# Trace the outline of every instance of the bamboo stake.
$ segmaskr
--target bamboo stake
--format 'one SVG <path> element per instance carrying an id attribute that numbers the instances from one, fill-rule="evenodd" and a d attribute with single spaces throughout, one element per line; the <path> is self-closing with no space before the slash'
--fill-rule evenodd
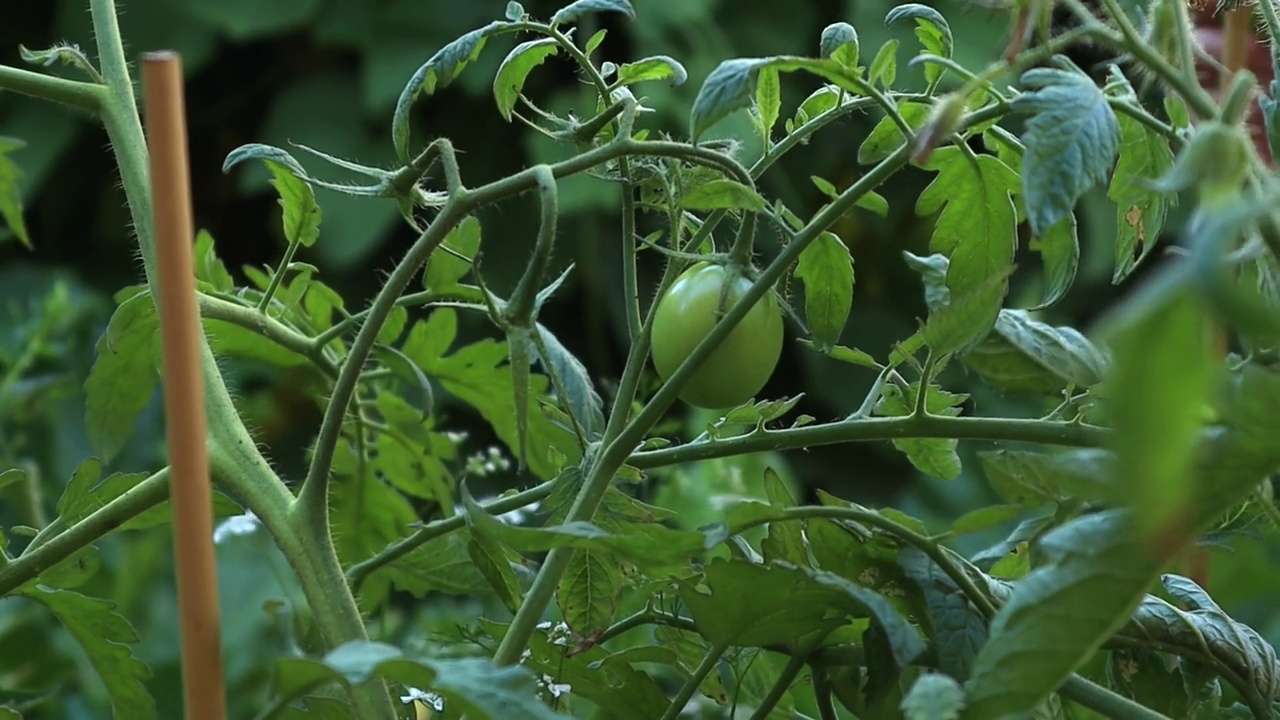
<path id="1" fill-rule="evenodd" d="M 170 459 L 175 562 L 180 613 L 185 717 L 191 720 L 224 720 L 226 715 L 223 673 L 220 648 L 220 622 L 215 557 L 212 539 L 212 505 L 206 434 L 206 411 L 199 350 L 200 328 L 193 273 L 193 229 L 181 58 L 169 51 L 144 54 L 142 68 L 160 296 L 156 298 L 162 339 L 166 430 Z"/>

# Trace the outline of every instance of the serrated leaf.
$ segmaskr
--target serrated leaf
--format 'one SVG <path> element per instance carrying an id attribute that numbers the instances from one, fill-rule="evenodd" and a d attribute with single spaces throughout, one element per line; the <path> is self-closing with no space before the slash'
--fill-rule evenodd
<path id="1" fill-rule="evenodd" d="M 1022 176 L 1029 222 L 1034 235 L 1040 236 L 1072 212 L 1079 197 L 1094 186 L 1105 181 L 1113 166 L 1120 144 L 1120 125 L 1106 98 L 1087 75 L 1052 68 L 1037 68 L 1022 74 L 1021 83 L 1033 89 L 1017 97 L 1012 103 L 1016 111 L 1033 113 L 1022 139 L 1026 149 L 1023 161 Z"/>
<path id="2" fill-rule="evenodd" d="M 86 403 L 86 431 L 95 453 L 105 462 L 111 461 L 132 435 L 139 416 L 150 402 L 159 378 L 156 361 L 159 320 L 154 303 L 149 293 L 141 293 L 131 297 L 117 307 L 96 346 L 96 358 L 85 383 Z"/>
<path id="3" fill-rule="evenodd" d="M 687 81 L 687 72 L 683 65 L 671 57 L 662 55 L 643 58 L 631 63 L 626 63 L 619 66 L 614 84 L 618 86 L 625 86 L 648 81 L 667 80 L 671 86 L 678 86 Z"/>
<path id="4" fill-rule="evenodd" d="M 276 188 L 280 197 L 278 202 L 282 208 L 282 224 L 286 241 L 290 244 L 297 243 L 304 247 L 312 247 L 318 238 L 321 219 L 321 211 L 315 200 L 314 192 L 309 184 L 292 172 L 287 166 L 272 160 L 263 160 L 272 176 L 271 184 Z M 284 272 L 286 268 L 280 268 L 276 272 Z"/>
<path id="5" fill-rule="evenodd" d="M 411 159 L 408 146 L 410 134 L 410 111 L 414 102 L 421 96 L 429 96 L 450 84 L 467 66 L 479 56 L 489 36 L 509 30 L 509 24 L 505 21 L 496 21 L 465 34 L 445 45 L 415 72 L 399 96 L 393 117 L 392 130 L 393 141 L 397 156 L 403 162 L 408 163 Z"/>
<path id="6" fill-rule="evenodd" d="M 905 720 L 956 720 L 964 706 L 964 692 L 959 683 L 949 676 L 939 673 L 930 673 L 919 676 L 903 700 L 901 707 L 905 715 Z"/>
<path id="7" fill-rule="evenodd" d="M 1040 310 L 1053 306 L 1062 299 L 1073 284 L 1077 273 L 1080 252 L 1077 231 L 1077 223 L 1074 213 L 1070 213 L 1041 236 L 1032 238 L 1030 244 L 1032 250 L 1039 253 L 1044 267 L 1044 295 L 1040 303 L 1031 309 Z"/>
<path id="8" fill-rule="evenodd" d="M 493 85 L 493 93 L 499 112 L 504 119 L 510 122 L 512 118 L 512 113 L 517 103 L 529 73 L 548 58 L 558 53 L 559 47 L 556 38 L 541 38 L 519 44 L 508 54 L 499 67 Z"/>
<path id="9" fill-rule="evenodd" d="M 208 284 L 216 291 L 229 293 L 235 289 L 235 282 L 223 263 L 217 256 L 213 237 L 208 231 L 203 229 L 197 232 L 193 252 L 197 279 Z"/>
<path id="10" fill-rule="evenodd" d="M 972 669 L 973 661 L 986 640 L 987 630 L 981 615 L 951 578 L 918 548 L 906 548 L 899 554 L 898 562 L 908 577 L 923 593 L 940 671 L 961 680 L 967 679 Z"/>
<path id="11" fill-rule="evenodd" d="M 894 447 L 904 453 L 916 468 L 927 475 L 948 480 L 957 479 L 962 469 L 961 462 L 957 453 L 958 441 L 954 439 L 935 438 L 894 439 Z M 919 392 L 919 383 L 913 383 L 907 396 L 897 385 L 886 385 L 884 394 L 875 407 L 876 414 L 891 417 L 905 417 L 913 412 Z M 935 385 L 931 385 L 926 389 L 926 410 L 932 414 L 952 417 L 961 414 L 959 406 L 968 396 L 948 392 Z"/>
<path id="12" fill-rule="evenodd" d="M 915 35 L 928 53 L 945 58 L 951 58 L 953 49 L 953 37 L 949 24 L 939 11 L 932 7 L 916 3 L 906 3 L 896 7 L 886 15 L 885 22 L 887 28 L 908 19 L 915 19 Z M 924 66 L 926 80 L 930 83 L 936 83 L 945 71 L 943 67 L 930 63 Z"/>
<path id="13" fill-rule="evenodd" d="M 728 642 L 743 646 L 796 645 L 818 640 L 853 617 L 872 617 L 888 636 L 894 660 L 903 667 L 924 652 L 924 642 L 916 629 L 909 625 L 884 597 L 829 572 L 778 565 L 759 565 L 742 561 L 717 559 L 706 566 L 704 580 L 707 593 L 690 581 L 680 581 L 680 596 L 701 633 L 713 643 Z"/>
<path id="14" fill-rule="evenodd" d="M 985 718 L 1027 711 L 1038 705 L 1127 621 L 1166 558 L 1157 557 L 1136 534 L 1132 514 L 1126 510 L 1109 510 L 1080 517 L 1042 537 L 1040 546 L 1049 562 L 1019 581 L 990 624 L 989 636 L 974 662 L 973 672 L 966 685 L 968 704 L 964 717 Z"/>
<path id="15" fill-rule="evenodd" d="M 699 184 L 687 193 L 680 201 L 680 207 L 690 210 L 740 209 L 759 213 L 768 207 L 768 202 L 755 190 L 735 181 L 723 177 Z"/>
<path id="16" fill-rule="evenodd" d="M 754 98 L 760 61 L 748 58 L 737 58 L 721 62 L 705 79 L 693 103 L 691 111 L 691 139 L 696 142 L 708 129 L 733 112 L 751 105 Z"/>
<path id="17" fill-rule="evenodd" d="M 34 249 L 25 223 L 19 183 L 22 177 L 22 172 L 9 156 L 11 152 L 24 148 L 26 143 L 15 138 L 0 136 L 0 217 L 4 218 L 7 226 L 16 238 L 29 250 Z"/>
<path id="18" fill-rule="evenodd" d="M 863 141 L 858 150 L 858 163 L 863 165 L 877 163 L 890 156 L 906 143 L 906 139 L 897 123 L 887 116 L 879 121 Z M 917 131 L 930 119 L 931 107 L 922 103 L 903 102 L 898 105 L 899 113 L 908 126 Z"/>
<path id="19" fill-rule="evenodd" d="M 1054 456 L 1039 452 L 1003 450 L 981 451 L 977 454 L 992 490 L 1003 500 L 1027 508 L 1035 507 L 1065 499 L 1062 486 L 1060 465 L 1054 461 Z"/>
<path id="20" fill-rule="evenodd" d="M 1118 228 L 1113 283 L 1117 284 L 1129 275 L 1153 250 L 1164 227 L 1169 208 L 1176 200 L 1176 196 L 1155 190 L 1152 186 L 1153 181 L 1166 175 L 1173 167 L 1174 155 L 1166 138 L 1132 118 L 1119 115 L 1120 141 L 1118 158 L 1107 196 L 1117 205 Z"/>
<path id="21" fill-rule="evenodd" d="M 327 653 L 322 659 L 284 658 L 276 666 L 276 690 L 284 700 L 299 697 L 306 691 L 330 682 L 358 685 L 378 676 L 390 678 L 409 686 L 431 690 L 444 698 L 448 706 L 478 720 L 553 720 L 567 717 L 553 711 L 538 699 L 539 685 L 533 674 L 521 665 L 498 667 L 486 658 L 452 658 L 434 659 L 410 657 L 394 646 L 373 641 L 350 641 Z"/>
<path id="22" fill-rule="evenodd" d="M 561 344 L 554 334 L 539 323 L 536 326 L 540 341 L 539 355 L 544 367 L 554 372 L 564 386 L 566 397 L 562 399 L 573 416 L 582 427 L 588 441 L 595 441 L 604 433 L 603 401 L 595 390 L 584 365 Z"/>
<path id="23" fill-rule="evenodd" d="M 614 12 L 624 14 L 631 20 L 635 20 L 635 11 L 629 0 L 576 0 L 557 11 L 551 18 L 550 24 L 555 25 L 570 23 L 589 13 L 608 12 Z"/>
<path id="24" fill-rule="evenodd" d="M 877 53 L 870 67 L 868 79 L 872 84 L 878 84 L 886 90 L 892 87 L 896 79 L 897 61 L 896 52 L 900 43 L 895 39 L 890 39 L 883 44 Z"/>
<path id="25" fill-rule="evenodd" d="M 810 565 L 803 527 L 799 522 L 769 522 L 767 535 L 761 542 L 761 551 L 766 562 L 778 560 L 797 566 Z M 771 507 L 782 509 L 796 507 L 796 502 L 779 475 L 771 468 L 766 468 L 764 475 L 764 487 Z"/>
<path id="26" fill-rule="evenodd" d="M 794 274 L 804 285 L 806 318 L 815 345 L 820 352 L 826 352 L 838 343 L 851 311 L 855 277 L 852 257 L 848 248 L 838 236 L 828 231 L 824 231 L 801 254 Z"/>
<path id="27" fill-rule="evenodd" d="M 52 612 L 78 643 L 106 689 L 115 717 L 145 720 L 157 717 L 156 707 L 145 683 L 151 676 L 151 670 L 131 652 L 131 646 L 140 642 L 137 633 L 124 617 L 116 612 L 116 605 L 109 601 L 91 597 L 67 590 L 34 585 L 20 589 L 17 593 L 42 604 Z"/>
<path id="28" fill-rule="evenodd" d="M 1110 369 L 1110 357 L 1072 327 L 1052 326 L 1036 320 L 1025 310 L 1003 309 L 998 315 L 992 333 L 963 357 L 965 365 L 979 374 L 988 383 L 1002 390 L 1049 395 L 1058 395 L 1069 386 L 1081 389 L 1091 388 L 1101 382 Z"/>
<path id="29" fill-rule="evenodd" d="M 557 604 L 566 623 L 579 637 L 588 638 L 596 636 L 609 626 L 617 607 L 623 579 L 618 562 L 605 553 L 584 551 L 575 553 L 557 587 Z"/>
<path id="30" fill-rule="evenodd" d="M 759 114 L 764 136 L 769 138 L 779 116 L 781 104 L 781 92 L 779 72 L 773 68 L 763 68 L 758 75 L 755 97 L 755 106 Z"/>
<path id="31" fill-rule="evenodd" d="M 859 59 L 859 41 L 857 32 L 853 26 L 844 22 L 838 22 L 827 26 L 821 33 L 820 42 L 820 58 L 830 58 L 848 67 L 856 67 Z"/>
<path id="32" fill-rule="evenodd" d="M 471 534 L 467 544 L 467 554 L 479 572 L 483 575 L 502 603 L 511 612 L 516 612 L 521 604 L 522 595 L 521 588 L 504 548 L 491 538 L 483 534 Z"/>

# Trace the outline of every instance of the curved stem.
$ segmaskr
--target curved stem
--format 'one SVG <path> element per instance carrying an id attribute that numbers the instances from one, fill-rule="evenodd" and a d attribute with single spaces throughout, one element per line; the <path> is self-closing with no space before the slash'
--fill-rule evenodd
<path id="1" fill-rule="evenodd" d="M 1172 720 L 1167 716 L 1159 713 L 1077 675 L 1071 675 L 1056 691 L 1063 697 L 1110 718 L 1117 720 Z"/>
<path id="2" fill-rule="evenodd" d="M 80 81 L 76 81 L 0 64 L 0 87 L 35 98 L 55 102 L 78 109 L 90 112 L 100 111 L 106 99 L 108 88 L 99 84 Z"/>
<path id="3" fill-rule="evenodd" d="M 200 313 L 202 318 L 230 323 L 254 332 L 282 347 L 307 358 L 329 377 L 336 377 L 338 369 L 313 339 L 254 307 L 242 305 L 199 292 L 198 297 Z"/>

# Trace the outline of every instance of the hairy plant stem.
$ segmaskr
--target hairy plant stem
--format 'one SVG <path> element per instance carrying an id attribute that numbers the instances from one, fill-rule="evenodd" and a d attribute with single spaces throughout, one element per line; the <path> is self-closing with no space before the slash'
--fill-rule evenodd
<path id="1" fill-rule="evenodd" d="M 0 64 L 0 88 L 13 91 L 39 99 L 52 101 L 64 105 L 93 113 L 99 112 L 108 99 L 108 86 L 87 82 L 70 80 Z"/>

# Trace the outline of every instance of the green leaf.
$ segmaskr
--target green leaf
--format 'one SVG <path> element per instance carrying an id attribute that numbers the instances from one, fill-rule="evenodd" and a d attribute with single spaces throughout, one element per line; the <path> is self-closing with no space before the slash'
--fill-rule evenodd
<path id="1" fill-rule="evenodd" d="M 749 107 L 754 99 L 760 61 L 749 58 L 737 58 L 721 62 L 705 79 L 694 101 L 691 111 L 691 139 L 696 142 L 711 127 L 736 110 Z"/>
<path id="2" fill-rule="evenodd" d="M 449 232 L 442 243 L 443 247 L 433 252 L 428 262 L 424 275 L 424 288 L 430 292 L 441 293 L 455 287 L 471 268 L 470 259 L 473 259 L 481 244 L 481 222 L 474 216 L 468 216 Z M 451 253 L 456 253 L 469 260 L 464 260 Z"/>
<path id="3" fill-rule="evenodd" d="M 86 403 L 86 431 L 95 453 L 106 462 L 112 460 L 132 435 L 138 418 L 150 402 L 158 380 L 157 364 L 159 321 L 150 293 L 141 293 L 131 297 L 117 307 L 96 347 L 96 358 L 85 383 Z"/>
<path id="4" fill-rule="evenodd" d="M 496 21 L 465 34 L 444 46 L 415 72 L 399 96 L 393 117 L 392 136 L 398 159 L 407 164 L 411 159 L 408 146 L 410 134 L 410 111 L 414 102 L 421 96 L 429 96 L 448 85 L 462 72 L 465 67 L 479 56 L 489 36 L 510 30 L 507 21 Z"/>
<path id="5" fill-rule="evenodd" d="M 1114 431 L 1112 438 L 1117 457 L 1117 473 L 1148 530 L 1156 531 L 1185 510 L 1193 495 L 1196 438 L 1203 423 L 1203 408 L 1214 385 L 1216 372 L 1206 314 L 1199 297 L 1188 289 L 1158 300 L 1156 304 L 1133 305 L 1136 316 L 1127 322 L 1122 316 L 1109 344 L 1115 359 L 1104 389 Z"/>
<path id="6" fill-rule="evenodd" d="M 889 27 L 908 19 L 915 19 L 915 35 L 928 53 L 945 58 L 951 58 L 953 49 L 953 37 L 948 23 L 939 11 L 931 7 L 915 3 L 907 3 L 896 7 L 888 13 L 885 19 L 885 25 Z M 926 80 L 931 84 L 938 82 L 944 72 L 944 68 L 933 63 L 924 66 Z"/>
<path id="7" fill-rule="evenodd" d="M 918 548 L 904 548 L 898 557 L 898 564 L 923 595 L 940 671 L 963 681 L 969 677 L 974 659 L 986 641 L 987 631 L 981 615 L 954 581 L 935 563 Z"/>
<path id="8" fill-rule="evenodd" d="M 358 685 L 378 676 L 439 694 L 453 710 L 479 720 L 549 720 L 568 717 L 551 710 L 538 699 L 539 686 L 533 674 L 522 666 L 497 667 L 487 658 L 447 658 L 441 659 L 411 658 L 394 646 L 372 641 L 350 641 L 332 650 L 321 659 L 285 658 L 276 663 L 276 691 L 285 699 L 297 698 L 312 688 L 331 682 L 338 682 L 344 685 Z"/>
<path id="9" fill-rule="evenodd" d="M 626 63 L 619 66 L 614 84 L 618 86 L 625 86 L 648 81 L 667 80 L 671 86 L 678 86 L 687 81 L 687 71 L 679 62 L 668 56 L 660 55 L 643 58 L 631 63 Z"/>
<path id="10" fill-rule="evenodd" d="M 124 617 L 116 612 L 116 605 L 109 601 L 91 597 L 68 590 L 33 585 L 17 590 L 18 594 L 40 603 L 52 612 L 78 643 L 106 689 L 115 717 L 145 720 L 157 717 L 156 707 L 145 683 L 151 676 L 151 670 L 132 653 L 130 647 L 140 642 L 137 633 Z"/>
<path id="11" fill-rule="evenodd" d="M 800 523 L 783 521 L 769 523 L 767 535 L 761 543 L 761 551 L 766 562 L 781 560 L 792 565 L 799 566 L 810 565 L 803 527 Z M 771 468 L 766 468 L 764 475 L 764 486 L 771 507 L 782 509 L 796 507 L 796 502 L 780 476 Z"/>
<path id="12" fill-rule="evenodd" d="M 1165 224 L 1169 208 L 1176 200 L 1176 196 L 1158 191 L 1152 187 L 1153 181 L 1166 175 L 1173 167 L 1174 155 L 1166 138 L 1134 119 L 1122 115 L 1118 117 L 1120 132 L 1119 154 L 1107 196 L 1117 205 L 1118 228 L 1113 283 L 1117 284 L 1129 275 L 1154 249 Z"/>
<path id="13" fill-rule="evenodd" d="M 908 266 L 922 277 L 924 285 L 924 298 L 929 312 L 936 312 L 947 306 L 951 299 L 951 293 L 946 284 L 946 279 L 949 262 L 945 255 L 935 254 L 924 257 L 914 255 L 908 251 L 904 251 L 903 256 Z"/>
<path id="14" fill-rule="evenodd" d="M 958 478 L 962 469 L 960 458 L 957 453 L 958 441 L 954 439 L 935 438 L 894 439 L 894 447 L 904 453 L 916 468 L 927 475 L 948 480 Z M 920 389 L 918 383 L 912 383 L 907 395 L 896 385 L 886 385 L 884 394 L 875 407 L 876 414 L 891 417 L 904 417 L 910 415 L 915 407 Z M 926 410 L 931 414 L 951 417 L 958 416 L 961 411 L 958 406 L 967 399 L 967 395 L 950 393 L 935 385 L 931 385 L 927 388 L 925 400 Z"/>
<path id="15" fill-rule="evenodd" d="M 851 310 L 855 277 L 852 257 L 845 243 L 834 233 L 823 231 L 816 240 L 805 249 L 799 259 L 795 274 L 804 284 L 806 317 L 814 344 L 820 352 L 827 352 L 838 343 Z"/>
<path id="16" fill-rule="evenodd" d="M 1181 609 L 1154 595 L 1147 595 L 1133 615 L 1132 619 L 1119 633 L 1124 636 L 1145 638 L 1171 650 L 1183 650 L 1190 654 L 1206 653 L 1247 682 L 1264 697 L 1273 698 L 1280 696 L 1280 664 L 1274 647 L 1254 629 L 1232 618 L 1195 583 L 1187 578 L 1171 574 L 1161 576 L 1161 583 L 1170 596 L 1186 608 Z"/>
<path id="17" fill-rule="evenodd" d="M 1009 522 L 1017 518 L 1023 509 L 1018 505 L 1012 504 L 1010 505 L 995 505 L 978 508 L 963 515 L 952 524 L 950 531 L 951 535 L 958 536 L 982 532 Z"/>
<path id="18" fill-rule="evenodd" d="M 488 338 L 448 352 L 457 335 L 457 313 L 451 308 L 437 308 L 426 320 L 414 323 L 400 349 L 449 394 L 477 410 L 512 452 L 519 452 L 520 442 L 516 421 L 513 368 L 504 362 L 508 359 L 507 345 Z M 581 455 L 571 433 L 552 424 L 536 405 L 535 400 L 546 393 L 548 384 L 544 375 L 532 375 L 530 381 L 526 411 L 528 419 L 527 447 L 534 449 L 525 460 L 538 477 L 548 479 L 555 475 L 559 464 L 552 455 L 558 453 L 569 463 L 575 463 Z"/>
<path id="19" fill-rule="evenodd" d="M 896 54 L 899 44 L 897 39 L 890 39 L 883 44 L 877 53 L 871 65 L 868 78 L 871 83 L 876 84 L 887 90 L 892 87 L 896 79 L 897 62 Z"/>
<path id="20" fill-rule="evenodd" d="M 1073 327 L 1052 326 L 1036 320 L 1025 310 L 1004 309 L 999 313 L 992 333 L 965 355 L 963 362 L 992 386 L 1008 391 L 1056 396 L 1069 387 L 1087 389 L 1099 384 L 1109 371 L 1110 358 Z"/>
<path id="21" fill-rule="evenodd" d="M 858 163 L 863 165 L 877 163 L 890 156 L 905 144 L 906 140 L 898 124 L 886 116 L 879 121 L 863 141 L 858 150 Z M 898 105 L 899 113 L 908 126 L 917 131 L 929 120 L 931 113 L 931 106 L 919 103 L 903 102 Z"/>
<path id="22" fill-rule="evenodd" d="M 712 643 L 731 642 L 739 646 L 757 647 L 771 645 L 799 646 L 808 641 L 816 641 L 852 618 L 872 617 L 888 636 L 895 662 L 904 667 L 926 649 L 919 632 L 905 621 L 884 596 L 861 587 L 835 574 L 818 570 L 718 559 L 705 566 L 705 591 L 692 581 L 680 581 L 679 594 L 700 632 Z"/>
<path id="23" fill-rule="evenodd" d="M 470 533 L 464 530 L 436 538 L 371 573 L 361 587 L 361 607 L 379 606 L 386 598 L 391 587 L 422 599 L 431 593 L 443 593 L 456 596 L 476 596 L 489 594 L 493 589 L 469 552 Z"/>
<path id="24" fill-rule="evenodd" d="M 1028 711 L 1042 702 L 1128 620 L 1164 561 L 1135 533 L 1134 516 L 1127 510 L 1109 510 L 1080 517 L 1044 536 L 1039 545 L 1049 562 L 1019 581 L 991 623 L 989 637 L 974 662 L 973 672 L 966 685 L 968 704 L 964 717 L 987 718 Z"/>
<path id="25" fill-rule="evenodd" d="M 510 0 L 507 5 L 504 15 L 506 19 L 512 22 L 519 22 L 524 20 L 527 14 L 523 5 L 515 0 Z"/>
<path id="26" fill-rule="evenodd" d="M 669 704 L 665 691 L 646 673 L 633 668 L 627 657 L 628 651 L 613 654 L 599 645 L 586 648 L 575 647 L 576 643 L 566 642 L 559 633 L 556 625 L 544 631 L 535 631 L 528 645 L 529 655 L 520 663 L 539 673 L 571 686 L 570 696 L 590 701 L 607 717 L 622 720 L 651 720 L 662 715 Z M 484 619 L 479 619 L 480 628 L 497 641 L 504 637 L 509 627 Z M 663 642 L 664 648 L 649 646 L 645 650 L 661 650 L 671 647 L 671 643 Z M 666 628 L 660 627 L 655 631 L 659 638 Z M 638 657 L 637 662 L 649 661 Z"/>
<path id="27" fill-rule="evenodd" d="M 767 140 L 770 136 L 779 116 L 781 104 L 781 92 L 779 72 L 773 68 L 764 68 L 759 72 L 755 96 L 755 105 L 760 118 L 760 123 L 763 129 L 763 134 Z"/>
<path id="28" fill-rule="evenodd" d="M 619 563 L 607 553 L 586 551 L 574 553 L 557 587 L 557 602 L 564 620 L 577 636 L 584 638 L 598 637 L 609 625 L 617 608 L 623 580 Z"/>
<path id="29" fill-rule="evenodd" d="M 938 173 L 921 194 L 916 207 L 917 214 L 924 216 L 940 211 L 930 243 L 930 252 L 946 254 L 949 259 L 947 285 L 953 296 L 981 284 L 1011 266 L 1016 245 L 1016 216 L 1012 195 L 1020 191 L 1018 174 L 992 155 L 981 155 L 971 159 L 957 147 L 943 147 L 934 151 L 925 167 Z"/>
<path id="30" fill-rule="evenodd" d="M 999 316 L 1001 302 L 1007 293 L 1008 280 L 1014 269 L 1009 266 L 976 285 L 951 295 L 951 301 L 945 306 L 930 314 L 921 332 L 922 339 L 932 350 L 936 357 L 958 351 L 967 351 L 988 336 Z"/>
<path id="31" fill-rule="evenodd" d="M 820 40 L 820 58 L 830 58 L 848 67 L 857 67 L 859 56 L 859 45 L 858 34 L 853 26 L 844 22 L 837 22 L 826 27 L 822 32 Z"/>
<path id="32" fill-rule="evenodd" d="M 949 676 L 938 673 L 930 673 L 919 676 L 904 699 L 901 706 L 907 720 L 957 720 L 964 705 L 964 692 L 959 683 Z"/>
<path id="33" fill-rule="evenodd" d="M 557 54 L 559 50 L 558 41 L 553 38 L 541 38 L 519 44 L 508 54 L 499 67 L 493 85 L 493 93 L 500 115 L 509 122 L 529 73 L 549 57 Z"/>
<path id="34" fill-rule="evenodd" d="M 508 557 L 506 550 L 492 538 L 483 534 L 471 534 L 467 546 L 467 554 L 495 592 L 502 603 L 512 613 L 517 611 L 521 603 L 522 595 L 520 584 L 512 568 L 512 558 Z"/>
<path id="35" fill-rule="evenodd" d="M 991 488 L 1001 499 L 1025 508 L 1037 507 L 1049 503 L 1063 501 L 1065 497 L 1062 487 L 1062 468 L 1055 460 L 1055 456 L 1039 452 L 1008 450 L 1002 449 L 977 453 Z"/>
<path id="36" fill-rule="evenodd" d="M 1118 121 L 1106 98 L 1089 77 L 1081 73 L 1049 68 L 1037 68 L 1022 74 L 1021 83 L 1033 89 L 1017 97 L 1013 102 L 1014 110 L 1032 113 L 1022 139 L 1026 148 L 1022 171 L 1028 217 L 1034 236 L 1041 236 L 1070 213 L 1079 197 L 1092 187 L 1106 180 L 1115 161 L 1121 139 Z"/>
<path id="37" fill-rule="evenodd" d="M 910 588 L 905 573 L 897 564 L 898 548 L 890 541 L 849 524 L 827 519 L 814 519 L 805 523 L 804 528 L 809 547 L 819 568 L 840 576 L 870 590 L 881 593 L 903 612 L 914 611 L 904 600 Z"/>
<path id="38" fill-rule="evenodd" d="M 556 25 L 571 23 L 588 13 L 611 12 L 620 13 L 626 15 L 628 19 L 634 20 L 636 16 L 634 8 L 628 0 L 577 0 L 557 11 L 552 17 L 549 24 Z"/>
<path id="39" fill-rule="evenodd" d="M 554 334 L 538 322 L 536 326 L 540 342 L 539 355 L 544 367 L 554 372 L 564 386 L 565 396 L 562 400 L 572 415 L 582 427 L 588 441 L 595 441 L 602 436 L 605 426 L 605 418 L 603 414 L 603 401 L 595 390 L 585 366 L 561 344 Z"/>
<path id="40" fill-rule="evenodd" d="M 271 184 L 276 188 L 280 198 L 278 202 L 282 208 L 282 221 L 285 238 L 289 244 L 297 243 L 304 247 L 311 247 L 318 240 L 321 213 L 310 185 L 291 172 L 287 166 L 271 160 L 263 160 L 272 175 Z M 276 272 L 285 272 L 286 268 L 280 268 Z"/>
<path id="41" fill-rule="evenodd" d="M 235 282 L 223 263 L 216 255 L 214 239 L 207 230 L 199 230 L 196 236 L 193 252 L 196 266 L 195 270 L 197 279 L 208 284 L 215 290 L 219 292 L 230 293 L 235 289 Z"/>
<path id="42" fill-rule="evenodd" d="M 1044 235 L 1032 238 L 1030 245 L 1032 250 L 1040 253 L 1044 268 L 1044 298 L 1031 310 L 1041 310 L 1052 306 L 1062 299 L 1074 282 L 1078 268 L 1080 252 L 1077 231 L 1077 220 L 1072 212 L 1050 228 Z"/>
<path id="43" fill-rule="evenodd" d="M 768 203 L 756 190 L 724 177 L 699 184 L 687 193 L 680 201 L 680 207 L 689 210 L 741 209 L 759 213 L 768 207 Z"/>
<path id="44" fill-rule="evenodd" d="M 23 209 L 19 183 L 22 178 L 22 172 L 8 155 L 14 151 L 24 148 L 27 143 L 15 138 L 0 136 L 0 214 L 15 237 L 30 251 L 33 247 L 23 216 Z"/>
<path id="45" fill-rule="evenodd" d="M 871 369 L 879 369 L 880 365 L 870 354 L 858 349 L 835 345 L 828 349 L 824 354 L 828 357 L 838 361 Z M 817 350 L 812 341 L 806 340 L 800 340 L 801 344 L 812 349 Z"/>

